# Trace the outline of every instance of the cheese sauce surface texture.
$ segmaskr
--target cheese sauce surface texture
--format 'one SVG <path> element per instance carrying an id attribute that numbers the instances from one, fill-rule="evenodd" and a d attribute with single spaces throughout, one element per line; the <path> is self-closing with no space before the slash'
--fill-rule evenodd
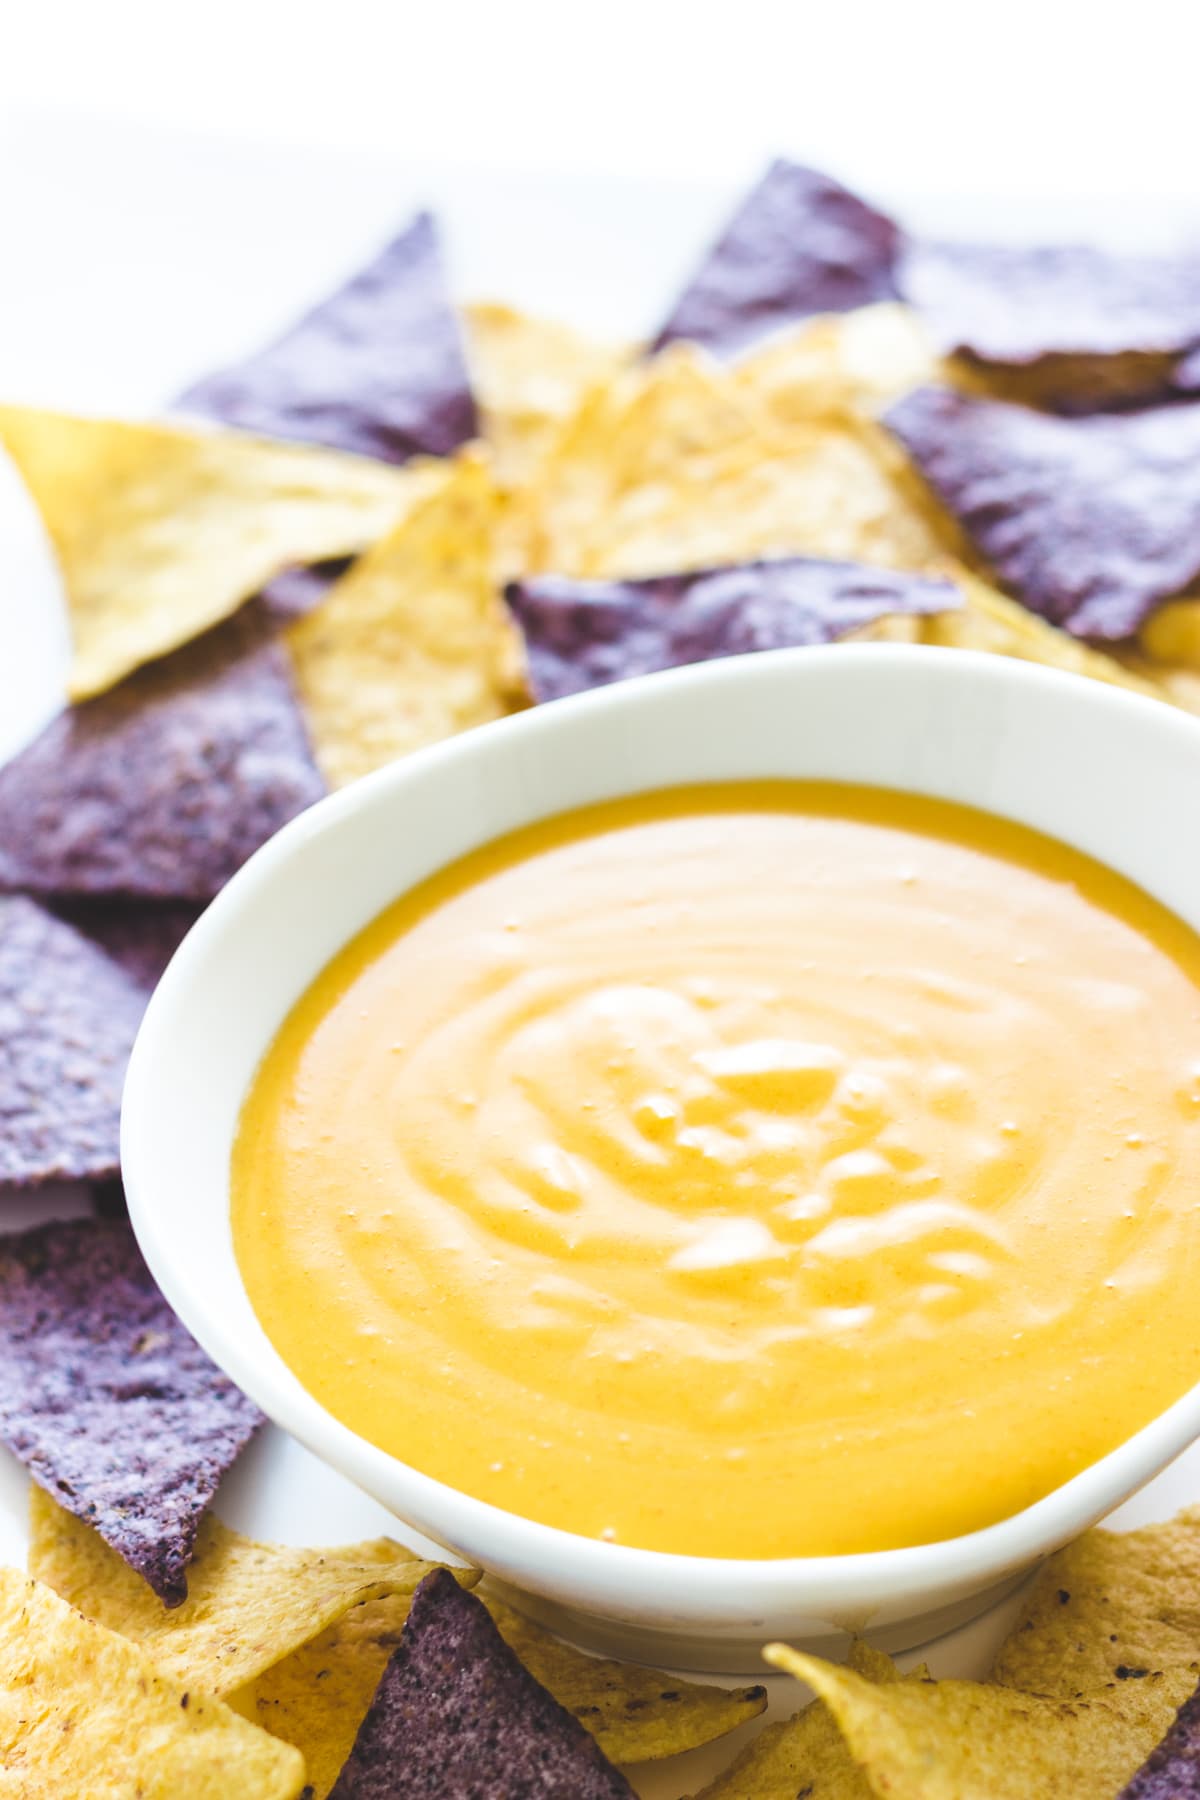
<path id="1" fill-rule="evenodd" d="M 592 1537 L 679 1553 L 750 1558 L 866 1551 L 949 1538 L 1010 1516 L 1122 1442 L 1200 1379 L 1200 940 L 1147 895 L 1079 853 L 1012 824 L 947 803 L 833 784 L 762 782 L 673 789 L 577 811 L 482 847 L 398 901 L 334 959 L 286 1021 L 248 1093 L 233 1157 L 233 1241 L 250 1297 L 268 1335 L 307 1388 L 347 1425 L 421 1471 L 508 1510 Z"/>

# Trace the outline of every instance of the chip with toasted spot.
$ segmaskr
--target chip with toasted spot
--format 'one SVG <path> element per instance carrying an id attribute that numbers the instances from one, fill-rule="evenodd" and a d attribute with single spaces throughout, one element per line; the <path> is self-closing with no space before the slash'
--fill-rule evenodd
<path id="1" fill-rule="evenodd" d="M 337 1548 L 305 1549 L 256 1542 L 231 1530 L 210 1514 L 200 1526 L 189 1566 L 187 1599 L 169 1611 L 100 1536 L 36 1486 L 31 1493 L 29 1571 L 90 1619 L 146 1647 L 160 1670 L 182 1683 L 222 1696 L 244 1686 L 309 1642 L 349 1610 L 390 1593 L 411 1594 L 431 1567 L 387 1537 Z"/>
<path id="2" fill-rule="evenodd" d="M 0 1241 L 0 1437 L 62 1506 L 92 1525 L 166 1606 L 179 1606 L 187 1596 L 187 1571 L 201 1519 L 223 1474 L 264 1421 L 257 1407 L 216 1368 L 172 1312 L 150 1276 L 127 1221 L 118 1217 L 55 1221 Z"/>
<path id="3" fill-rule="evenodd" d="M 782 159 L 775 161 L 743 201 L 679 297 L 655 341 L 656 350 L 674 339 L 687 339 L 727 355 L 772 331 L 812 314 L 844 311 L 895 295 L 895 264 L 901 241 L 897 226 L 826 174 Z"/>
<path id="4" fill-rule="evenodd" d="M 13 406 L 0 407 L 0 443 L 9 452 L 40 511 L 58 559 L 66 593 L 73 643 L 69 686 L 74 699 L 102 692 L 142 663 L 165 654 L 227 616 L 275 574 L 292 565 L 359 551 L 389 529 L 405 505 L 405 474 L 365 458 L 257 439 L 234 432 L 189 430 L 160 424 L 118 422 Z"/>
<path id="5" fill-rule="evenodd" d="M 1176 1670 L 1069 1701 L 974 1682 L 925 1680 L 875 1684 L 850 1671 L 776 1643 L 763 1652 L 768 1661 L 811 1686 L 832 1713 L 871 1790 L 895 1800 L 1039 1800 L 1116 1793 L 1167 1730 L 1179 1704 L 1195 1686 L 1195 1674 Z"/>
<path id="6" fill-rule="evenodd" d="M 331 786 L 340 786 L 411 751 L 507 713 L 521 702 L 519 641 L 496 588 L 492 570 L 492 535 L 500 500 L 484 461 L 468 452 L 447 468 L 446 480 L 336 585 L 325 602 L 290 629 L 287 639 L 295 681 L 319 765 Z"/>
<path id="7" fill-rule="evenodd" d="M 0 1791 L 16 1800 L 132 1800 L 232 1800 L 296 1800 L 306 1782 L 302 1755 L 238 1716 L 217 1699 L 172 1681 L 141 1648 L 83 1618 L 48 1588 L 12 1569 L 0 1569 Z"/>

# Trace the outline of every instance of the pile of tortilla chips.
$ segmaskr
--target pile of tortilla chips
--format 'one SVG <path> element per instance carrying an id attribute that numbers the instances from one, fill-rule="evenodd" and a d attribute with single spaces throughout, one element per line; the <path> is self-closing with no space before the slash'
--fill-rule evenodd
<path id="1" fill-rule="evenodd" d="M 763 1690 L 702 1687 L 575 1653 L 482 1588 L 483 1600 L 384 1541 L 321 1553 L 248 1543 L 208 1511 L 220 1480 L 263 1419 L 190 1338 L 152 1282 L 122 1211 L 117 1130 L 122 1073 L 147 997 L 191 921 L 264 841 L 325 792 L 447 736 L 592 686 L 712 657 L 867 637 L 1017 656 L 1200 712 L 1200 281 L 1194 259 L 924 242 L 822 173 L 778 161 L 742 203 L 644 345 L 601 343 L 494 302 L 457 309 L 448 292 L 437 221 L 422 213 L 346 283 L 240 364 L 199 376 L 156 420 L 86 418 L 0 402 L 0 439 L 42 516 L 71 622 L 70 703 L 0 770 L 0 1438 L 35 1478 L 30 1577 L 0 1571 L 0 1765 L 25 1795 L 390 1796 L 438 1793 L 630 1793 L 617 1766 L 707 1743 L 762 1711 Z M 860 1645 L 845 1670 L 778 1651 L 822 1696 L 795 1721 L 766 1730 L 709 1793 L 745 1797 L 950 1796 L 1163 1795 L 1200 1753 L 1191 1695 L 1200 1654 L 1200 1525 L 1110 1539 L 1094 1533 L 1054 1561 L 987 1685 L 905 1678 Z M 4 1234 L 4 1209 L 69 1179 L 92 1193 L 94 1215 Z"/>

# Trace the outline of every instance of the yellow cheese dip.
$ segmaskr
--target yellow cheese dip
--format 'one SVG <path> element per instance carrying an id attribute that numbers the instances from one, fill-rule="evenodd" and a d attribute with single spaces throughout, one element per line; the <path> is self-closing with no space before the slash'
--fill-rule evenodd
<path id="1" fill-rule="evenodd" d="M 1127 881 L 1062 845 L 977 811 L 850 786 L 766 782 L 676 789 L 574 812 L 488 845 L 404 896 L 336 957 L 288 1018 L 253 1082 L 232 1156 L 235 1251 L 256 1312 L 285 1361 L 338 1419 L 423 1472 L 514 1512 L 595 1538 L 683 1553 L 753 1558 L 872 1550 L 947 1538 L 1008 1516 L 1115 1447 L 1200 1379 L 1200 940 Z"/>

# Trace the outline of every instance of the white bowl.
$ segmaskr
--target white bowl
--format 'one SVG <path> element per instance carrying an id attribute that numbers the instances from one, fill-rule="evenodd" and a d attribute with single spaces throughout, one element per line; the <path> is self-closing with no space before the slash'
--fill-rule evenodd
<path id="1" fill-rule="evenodd" d="M 1200 1434 L 1200 1387 L 1124 1444 L 1018 1516 L 955 1540 L 879 1553 L 753 1561 L 693 1558 L 600 1543 L 512 1515 L 419 1473 L 343 1426 L 302 1387 L 267 1340 L 247 1297 L 233 1252 L 229 1219 L 229 1156 L 241 1102 L 259 1061 L 291 1006 L 333 954 L 402 891 L 481 842 L 545 816 L 617 795 L 689 782 L 760 777 L 831 778 L 929 794 L 986 808 L 1060 838 L 1131 877 L 1195 927 L 1200 927 L 1200 834 L 1191 827 L 1200 793 L 1200 721 L 1128 692 L 1021 663 L 964 652 L 869 644 L 755 655 L 630 682 L 517 716 L 408 758 L 327 799 L 283 830 L 232 880 L 188 936 L 152 999 L 133 1054 L 125 1092 L 121 1155 L 131 1215 L 144 1255 L 167 1297 L 204 1347 L 275 1421 L 414 1527 L 509 1584 L 525 1607 L 591 1646 L 684 1668 L 757 1668 L 760 1644 L 777 1636 L 833 1649 L 848 1631 L 866 1631 L 893 1649 L 921 1641 L 972 1614 L 1033 1564 L 1127 1498 Z"/>

